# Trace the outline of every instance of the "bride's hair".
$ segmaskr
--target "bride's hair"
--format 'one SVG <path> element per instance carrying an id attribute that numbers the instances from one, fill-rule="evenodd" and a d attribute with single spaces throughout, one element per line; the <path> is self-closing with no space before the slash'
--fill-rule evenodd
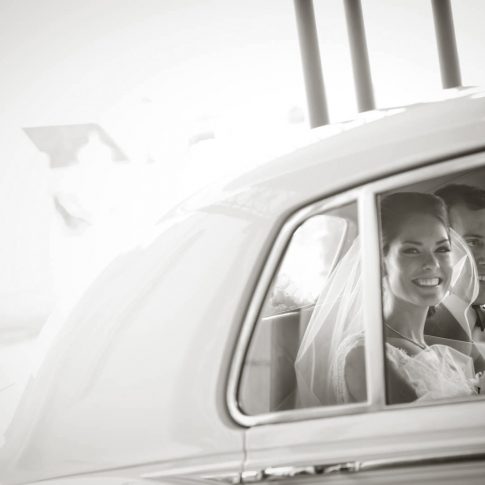
<path id="1" fill-rule="evenodd" d="M 446 206 L 443 200 L 439 197 L 435 195 L 427 193 L 411 192 L 400 192 L 388 195 L 381 199 L 380 207 L 381 217 L 381 228 L 383 253 L 386 254 L 389 248 L 389 245 L 398 234 L 403 221 L 411 216 L 421 214 L 426 214 L 435 217 L 443 224 L 447 231 L 449 231 L 449 221 Z"/>

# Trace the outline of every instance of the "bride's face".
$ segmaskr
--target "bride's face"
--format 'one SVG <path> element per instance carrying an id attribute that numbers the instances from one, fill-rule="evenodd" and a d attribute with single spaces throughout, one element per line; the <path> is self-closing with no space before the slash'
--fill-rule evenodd
<path id="1" fill-rule="evenodd" d="M 409 217 L 402 222 L 395 238 L 389 243 L 387 252 L 384 257 L 384 273 L 391 291 L 394 296 L 413 305 L 427 307 L 438 304 L 444 297 L 450 285 L 452 271 L 449 235 L 444 225 L 436 218 L 430 215 L 419 214 Z"/>

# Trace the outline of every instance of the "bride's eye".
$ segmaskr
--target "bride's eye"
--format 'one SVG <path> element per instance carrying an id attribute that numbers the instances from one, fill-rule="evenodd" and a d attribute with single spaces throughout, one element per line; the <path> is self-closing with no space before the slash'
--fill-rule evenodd
<path id="1" fill-rule="evenodd" d="M 451 251 L 451 248 L 448 246 L 441 246 L 437 248 L 436 252 L 443 253 L 447 253 Z"/>
<path id="2" fill-rule="evenodd" d="M 413 247 L 407 247 L 409 248 L 405 248 L 401 251 L 405 254 L 419 254 L 419 250 L 417 248 Z"/>

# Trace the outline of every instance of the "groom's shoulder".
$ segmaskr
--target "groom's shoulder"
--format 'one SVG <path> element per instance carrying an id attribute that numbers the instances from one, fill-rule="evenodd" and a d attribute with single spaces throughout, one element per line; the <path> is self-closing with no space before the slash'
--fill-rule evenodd
<path id="1" fill-rule="evenodd" d="M 449 339 L 465 341 L 470 341 L 469 337 L 458 320 L 444 304 L 441 304 L 436 307 L 434 312 L 426 318 L 424 335 L 439 337 Z"/>

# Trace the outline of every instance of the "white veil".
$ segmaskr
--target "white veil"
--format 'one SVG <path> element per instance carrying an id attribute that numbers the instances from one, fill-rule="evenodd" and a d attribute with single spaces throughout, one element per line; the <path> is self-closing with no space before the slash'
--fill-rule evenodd
<path id="1" fill-rule="evenodd" d="M 359 238 L 356 238 L 350 248 L 331 273 L 317 301 L 309 323 L 302 339 L 295 362 L 297 381 L 298 407 L 307 407 L 336 404 L 346 402 L 345 387 L 343 372 L 346 357 L 350 349 L 359 345 L 364 345 L 364 336 L 362 304 L 362 284 Z M 458 234 L 451 229 L 450 234 L 452 250 L 453 271 L 450 289 L 444 301 L 452 294 L 462 302 L 460 310 L 464 317 L 476 297 L 478 289 L 477 269 L 472 255 L 466 244 Z"/>
<path id="2" fill-rule="evenodd" d="M 298 405 L 302 407 L 307 407 L 334 404 L 338 402 L 336 378 L 336 371 L 342 344 L 354 336 L 363 335 L 362 312 L 362 301 L 359 239 L 357 237 L 350 248 L 331 273 L 316 303 L 315 307 L 299 348 L 295 363 L 295 367 L 297 379 Z"/>
<path id="3" fill-rule="evenodd" d="M 450 232 L 454 259 L 453 275 L 449 293 L 458 297 L 462 300 L 467 309 L 470 307 L 477 297 L 479 291 L 478 272 L 474 258 L 467 244 L 457 232 L 450 228 Z M 446 304 L 446 296 L 444 302 Z"/>
<path id="4" fill-rule="evenodd" d="M 470 320 L 471 314 L 471 307 L 478 295 L 479 289 L 478 272 L 474 258 L 467 244 L 456 231 L 450 228 L 453 252 L 453 274 L 449 292 L 442 301 L 440 306 L 449 309 L 453 309 L 454 315 L 459 321 L 468 338 L 468 342 L 455 339 L 447 339 L 439 337 L 430 332 L 430 334 L 425 327 L 425 333 L 426 341 L 430 344 L 443 344 L 448 345 L 469 355 L 472 351 L 472 328 L 475 320 Z M 445 325 L 445 322 L 441 322 L 441 326 Z"/>

